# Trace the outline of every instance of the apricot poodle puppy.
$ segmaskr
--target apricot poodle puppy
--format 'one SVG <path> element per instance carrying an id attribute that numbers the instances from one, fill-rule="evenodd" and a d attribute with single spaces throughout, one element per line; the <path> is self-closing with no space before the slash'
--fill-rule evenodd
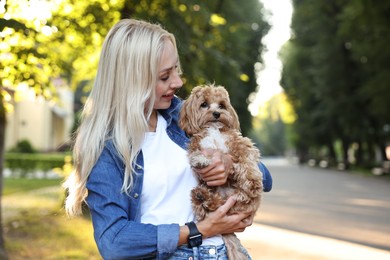
<path id="1" fill-rule="evenodd" d="M 262 174 L 259 169 L 260 153 L 249 138 L 243 137 L 240 131 L 240 124 L 237 114 L 231 104 L 227 90 L 223 86 L 205 85 L 195 87 L 192 91 L 188 99 L 184 101 L 180 114 L 179 125 L 190 137 L 190 142 L 188 146 L 188 154 L 190 165 L 194 168 L 199 168 L 206 167 L 211 162 L 211 158 L 206 157 L 201 151 L 205 149 L 211 149 L 218 150 L 231 156 L 233 164 L 230 170 L 228 180 L 224 185 L 214 187 L 208 186 L 200 177 L 198 186 L 191 191 L 191 196 L 193 208 L 198 221 L 202 220 L 210 212 L 214 211 L 219 207 L 225 203 L 228 197 L 233 196 L 236 198 L 236 202 L 229 212 L 231 214 L 238 212 L 254 212 L 259 208 L 263 189 L 262 180 Z M 247 256 L 239 250 L 241 245 L 239 239 L 233 234 L 222 235 L 228 251 L 228 259 L 247 259 Z"/>

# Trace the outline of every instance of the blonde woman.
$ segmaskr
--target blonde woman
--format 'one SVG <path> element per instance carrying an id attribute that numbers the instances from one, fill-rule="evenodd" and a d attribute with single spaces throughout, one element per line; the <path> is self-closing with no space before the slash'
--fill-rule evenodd
<path id="1" fill-rule="evenodd" d="M 249 216 L 253 218 L 254 212 L 248 212 L 232 215 L 225 214 L 234 203 L 233 197 L 204 220 L 195 224 L 190 201 L 190 191 L 196 184 L 196 180 L 188 163 L 185 150 L 188 139 L 177 123 L 181 102 L 175 95 L 182 85 L 180 64 L 174 36 L 158 25 L 131 19 L 124 19 L 115 24 L 106 37 L 102 50 L 97 74 L 93 88 L 83 110 L 82 122 L 79 128 L 74 148 L 75 170 L 65 183 L 68 193 L 65 207 L 67 212 L 71 217 L 82 213 L 81 205 L 85 201 L 91 213 L 96 243 L 100 253 L 104 259 L 181 259 L 185 258 L 202 259 L 210 254 L 218 259 L 227 259 L 226 253 L 221 234 L 242 231 L 252 223 L 243 220 Z M 215 186 L 225 184 L 227 177 L 226 170 L 232 165 L 231 159 L 224 155 L 214 152 L 213 163 L 206 168 L 197 170 L 208 184 Z M 265 167 L 263 168 L 266 190 L 271 190 L 272 180 Z"/>

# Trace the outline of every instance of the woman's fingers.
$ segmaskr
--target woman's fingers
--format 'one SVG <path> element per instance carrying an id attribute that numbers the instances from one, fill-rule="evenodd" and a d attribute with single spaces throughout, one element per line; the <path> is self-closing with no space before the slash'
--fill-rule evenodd
<path id="1" fill-rule="evenodd" d="M 222 153 L 221 151 L 215 150 L 207 149 L 202 151 L 205 155 L 212 158 L 212 162 L 207 167 L 196 169 L 194 169 L 197 174 L 210 186 L 219 186 L 225 184 L 229 175 L 230 170 L 233 164 L 230 156 Z"/>
<path id="2" fill-rule="evenodd" d="M 226 215 L 229 210 L 233 207 L 236 202 L 236 199 L 232 196 L 228 198 L 224 205 L 221 206 L 216 210 L 219 211 L 222 215 Z"/>

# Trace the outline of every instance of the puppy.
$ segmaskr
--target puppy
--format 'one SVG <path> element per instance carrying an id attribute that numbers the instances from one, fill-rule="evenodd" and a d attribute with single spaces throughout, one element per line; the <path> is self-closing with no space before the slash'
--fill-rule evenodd
<path id="1" fill-rule="evenodd" d="M 225 203 L 228 197 L 233 196 L 236 198 L 236 203 L 227 214 L 232 214 L 238 212 L 254 212 L 259 208 L 263 189 L 262 180 L 262 174 L 259 169 L 260 153 L 249 138 L 243 137 L 240 131 L 240 126 L 238 116 L 230 102 L 228 93 L 223 86 L 206 85 L 204 86 L 198 86 L 193 89 L 188 99 L 184 101 L 180 114 L 179 125 L 190 136 L 190 142 L 188 146 L 188 154 L 190 165 L 194 168 L 201 168 L 205 167 L 211 163 L 211 158 L 206 157 L 201 151 L 205 149 L 210 149 L 219 150 L 226 154 L 230 155 L 233 163 L 227 181 L 224 185 L 214 187 L 208 186 L 200 177 L 198 186 L 191 191 L 192 206 L 198 221 L 202 220 L 210 212 L 214 211 L 219 207 Z M 247 256 L 239 250 L 241 245 L 239 239 L 233 234 L 222 235 L 226 245 L 229 259 L 247 259 Z"/>

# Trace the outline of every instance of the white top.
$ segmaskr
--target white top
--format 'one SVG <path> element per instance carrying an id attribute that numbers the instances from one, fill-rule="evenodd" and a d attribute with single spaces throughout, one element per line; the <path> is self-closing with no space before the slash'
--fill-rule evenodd
<path id="1" fill-rule="evenodd" d="M 179 225 L 183 225 L 187 222 L 194 221 L 195 218 L 192 210 L 190 192 L 198 184 L 197 179 L 194 175 L 189 164 L 186 151 L 184 150 L 170 139 L 166 132 L 167 122 L 159 113 L 158 118 L 156 132 L 147 132 L 142 147 L 142 151 L 144 159 L 144 174 L 143 187 L 141 197 L 141 222 L 153 224 L 157 225 L 162 224 L 178 223 Z M 213 238 L 204 239 L 203 245 L 219 245 L 223 243 L 221 235 Z"/>

